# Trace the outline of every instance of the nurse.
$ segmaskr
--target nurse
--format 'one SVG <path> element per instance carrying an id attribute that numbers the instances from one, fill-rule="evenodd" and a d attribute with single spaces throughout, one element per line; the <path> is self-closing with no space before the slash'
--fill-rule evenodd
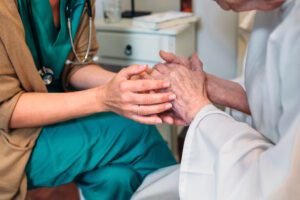
<path id="1" fill-rule="evenodd" d="M 147 70 L 146 66 L 131 66 L 116 74 L 106 71 L 95 64 L 92 60 L 98 49 L 94 25 L 91 20 L 95 13 L 94 7 L 95 1 L 83 0 L 0 0 L 0 7 L 0 192 L 0 200 L 16 199 L 21 200 L 26 198 L 26 190 L 42 187 L 51 187 L 74 182 L 80 187 L 86 199 L 117 200 L 129 199 L 133 193 L 147 175 L 160 168 L 174 164 L 175 160 L 161 136 L 153 126 L 142 125 L 136 122 L 151 124 L 162 122 L 156 114 L 168 110 L 173 106 L 169 103 L 176 97 L 169 91 L 161 94 L 148 94 L 144 91 L 169 88 L 169 82 L 158 80 L 131 80 L 132 76 L 140 74 Z M 122 115 L 128 118 L 122 117 L 116 114 Z"/>
<path id="2" fill-rule="evenodd" d="M 300 95 L 299 91 L 300 77 L 300 0 L 274 1 L 251 1 L 237 1 L 218 0 L 217 2 L 224 8 L 239 11 L 258 9 L 265 12 L 258 11 L 247 55 L 245 69 L 245 81 L 243 85 L 204 73 L 201 61 L 194 55 L 191 61 L 165 53 L 161 54 L 167 63 L 158 65 L 152 74 L 153 78 L 160 79 L 164 77 L 171 82 L 170 90 L 176 94 L 177 98 L 174 103 L 174 111 L 163 117 L 165 121 L 172 124 L 181 123 L 191 124 L 185 142 L 182 162 L 180 167 L 179 184 L 180 198 L 184 200 L 247 199 L 251 200 L 256 199 L 299 199 L 300 193 Z M 225 106 L 252 116 L 252 124 L 243 123 L 215 107 L 212 103 Z M 156 199 L 164 199 L 165 195 L 177 193 L 173 191 L 157 194 Z M 173 185 L 173 181 L 163 185 Z M 141 195 L 146 189 L 141 189 Z M 172 175 L 173 170 L 167 173 Z"/>

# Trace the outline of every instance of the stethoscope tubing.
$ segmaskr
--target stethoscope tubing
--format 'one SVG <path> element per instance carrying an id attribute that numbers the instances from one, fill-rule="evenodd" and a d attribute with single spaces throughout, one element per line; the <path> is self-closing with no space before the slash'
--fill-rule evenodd
<path id="1" fill-rule="evenodd" d="M 81 60 L 78 55 L 76 51 L 73 39 L 71 29 L 72 31 L 71 18 L 68 18 L 67 21 L 68 31 L 71 45 L 72 49 L 73 52 L 77 61 L 78 62 L 75 62 L 69 61 L 68 64 L 84 64 L 88 63 L 88 60 L 91 48 L 92 38 L 92 24 L 93 22 L 92 17 L 89 17 L 89 34 L 88 45 L 87 50 L 83 59 Z"/>
<path id="2" fill-rule="evenodd" d="M 72 25 L 71 21 L 72 13 L 71 4 L 71 0 L 68 0 L 66 7 L 67 24 L 68 28 L 68 32 L 72 49 L 72 50 L 77 61 L 77 62 L 72 61 L 68 60 L 67 59 L 66 64 L 86 64 L 90 62 L 88 60 L 91 48 L 92 38 L 92 24 L 93 26 L 92 8 L 91 1 L 89 0 L 85 0 L 86 6 L 86 11 L 89 18 L 89 36 L 87 50 L 83 59 L 80 59 L 79 55 L 78 55 L 75 47 L 74 42 L 72 35 Z"/>
<path id="3" fill-rule="evenodd" d="M 90 54 L 92 39 L 92 28 L 93 22 L 91 1 L 89 0 L 85 0 L 86 9 L 85 10 L 88 16 L 89 20 L 89 34 L 88 45 L 84 58 L 81 60 L 77 52 L 75 47 L 74 42 L 72 35 L 72 25 L 71 21 L 72 19 L 72 15 L 71 0 L 68 0 L 66 6 L 65 11 L 67 19 L 67 24 L 69 37 L 73 53 L 74 54 L 77 61 L 71 61 L 67 60 L 65 64 L 85 64 L 89 63 L 88 59 Z M 38 63 L 38 71 L 44 81 L 45 85 L 49 85 L 51 84 L 53 79 L 54 79 L 54 74 L 52 69 L 48 67 L 42 66 L 41 59 L 41 48 L 39 44 L 36 40 L 37 36 L 33 23 L 33 15 L 31 3 L 31 0 L 27 0 L 27 3 L 29 18 L 31 29 L 32 34 L 34 38 L 34 42 L 37 49 Z M 47 80 L 50 76 L 51 77 L 51 81 Z"/>

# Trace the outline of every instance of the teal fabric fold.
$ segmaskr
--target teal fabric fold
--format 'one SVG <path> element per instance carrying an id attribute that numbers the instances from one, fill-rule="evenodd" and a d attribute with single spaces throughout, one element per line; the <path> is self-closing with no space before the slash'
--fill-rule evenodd
<path id="1" fill-rule="evenodd" d="M 33 20 L 32 25 L 36 32 L 37 38 L 32 37 L 34 36 L 31 30 L 29 14 L 29 9 L 27 6 L 27 0 L 18 0 L 19 11 L 25 30 L 26 42 L 31 52 L 37 66 L 40 62 L 42 66 L 50 67 L 54 71 L 56 80 L 60 80 L 61 75 L 64 67 L 65 62 L 68 56 L 72 49 L 68 32 L 67 21 L 65 10 L 67 0 L 60 0 L 60 27 L 55 27 L 51 6 L 49 0 L 30 0 L 32 9 Z M 72 33 L 73 39 L 76 35 L 76 33 L 79 26 L 81 17 L 83 13 L 84 5 L 84 0 L 73 0 L 71 5 L 72 11 Z M 40 45 L 41 53 L 40 51 L 41 58 L 38 58 L 37 49 L 36 45 Z"/>

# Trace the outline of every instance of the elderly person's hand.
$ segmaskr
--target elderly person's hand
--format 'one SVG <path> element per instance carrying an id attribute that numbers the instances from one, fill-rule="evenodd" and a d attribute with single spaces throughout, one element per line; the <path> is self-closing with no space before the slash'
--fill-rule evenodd
<path id="1" fill-rule="evenodd" d="M 175 113 L 171 113 L 168 115 L 163 115 L 162 117 L 163 121 L 169 123 L 173 124 L 177 124 L 183 121 L 187 124 L 190 124 L 198 112 L 206 105 L 210 104 L 210 100 L 208 99 L 205 84 L 206 78 L 202 68 L 202 64 L 197 55 L 195 53 L 191 59 L 191 63 L 198 67 L 198 71 L 193 71 L 184 65 L 176 63 L 172 63 L 160 64 L 156 65 L 151 75 L 154 79 L 164 79 L 170 82 L 171 86 L 169 90 L 174 93 L 177 97 L 173 104 L 173 109 Z"/>
<path id="2" fill-rule="evenodd" d="M 247 11 L 254 10 L 263 10 L 265 11 L 272 10 L 282 5 L 285 1 L 286 0 L 216 0 L 216 1 L 223 9 L 228 10 L 233 10 L 237 12 Z"/>
<path id="3" fill-rule="evenodd" d="M 192 70 L 193 71 L 201 70 L 203 66 L 202 62 L 197 58 L 196 53 L 194 53 L 193 57 L 192 55 L 192 59 L 188 59 L 184 57 L 181 57 L 171 53 L 163 51 L 160 51 L 159 53 L 161 58 L 167 63 L 172 63 L 181 65 L 187 68 Z"/>

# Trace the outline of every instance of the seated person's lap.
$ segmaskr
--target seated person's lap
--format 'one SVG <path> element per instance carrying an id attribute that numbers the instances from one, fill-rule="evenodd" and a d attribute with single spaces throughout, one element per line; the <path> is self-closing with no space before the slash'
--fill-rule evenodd
<path id="1" fill-rule="evenodd" d="M 127 119 L 111 113 L 102 113 L 91 116 L 49 126 L 43 128 L 26 168 L 26 172 L 28 177 L 29 189 L 41 187 L 50 187 L 64 184 L 76 181 L 80 182 L 80 176 L 110 166 L 123 166 L 131 170 L 137 174 L 140 180 L 143 180 L 146 175 L 160 168 L 175 164 L 175 161 L 165 142 L 157 131 L 155 127 L 139 124 Z"/>

